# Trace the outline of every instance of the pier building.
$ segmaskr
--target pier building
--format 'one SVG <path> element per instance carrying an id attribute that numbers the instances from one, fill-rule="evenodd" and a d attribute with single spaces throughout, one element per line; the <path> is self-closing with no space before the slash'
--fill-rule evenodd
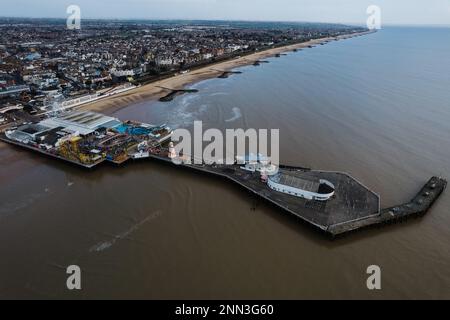
<path id="1" fill-rule="evenodd" d="M 268 177 L 268 186 L 273 190 L 309 200 L 320 201 L 326 201 L 335 195 L 335 186 L 330 182 L 325 179 L 298 177 L 284 173 L 280 173 Z"/>

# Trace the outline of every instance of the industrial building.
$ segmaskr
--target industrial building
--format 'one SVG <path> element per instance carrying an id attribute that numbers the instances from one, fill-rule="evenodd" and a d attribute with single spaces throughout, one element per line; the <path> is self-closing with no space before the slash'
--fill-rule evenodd
<path id="1" fill-rule="evenodd" d="M 10 138 L 12 139 L 26 144 L 33 141 L 39 141 L 39 138 L 43 136 L 53 128 L 38 124 L 27 124 L 19 127 L 13 131 L 8 133 Z"/>
<path id="2" fill-rule="evenodd" d="M 116 127 L 123 123 L 118 119 L 101 114 L 93 112 L 80 111 L 82 112 L 72 112 L 59 117 L 55 117 L 46 119 L 40 122 L 40 125 L 52 128 L 60 127 L 64 127 L 64 130 L 71 133 L 77 133 L 84 136 L 91 134 L 100 129 L 108 129 Z"/>

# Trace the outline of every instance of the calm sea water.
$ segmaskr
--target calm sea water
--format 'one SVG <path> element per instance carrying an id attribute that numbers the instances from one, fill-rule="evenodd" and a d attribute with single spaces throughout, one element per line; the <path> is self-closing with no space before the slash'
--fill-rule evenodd
<path id="1" fill-rule="evenodd" d="M 332 242 L 274 208 L 259 202 L 253 212 L 254 200 L 229 183 L 149 161 L 134 163 L 118 168 L 107 165 L 93 171 L 85 171 L 15 148 L 7 147 L 0 150 L 0 298 L 276 298 L 450 298 L 450 196 L 447 191 L 427 216 L 404 224 L 366 231 Z M 259 67 L 242 67 L 243 74 L 226 79 L 213 79 L 193 85 L 201 92 L 180 97 L 169 103 L 150 102 L 133 105 L 117 112 L 118 117 L 156 123 L 165 122 L 175 127 L 191 127 L 194 120 L 203 120 L 205 127 L 230 128 L 279 128 L 281 132 L 281 161 L 286 164 L 349 172 L 381 195 L 383 207 L 408 201 L 432 175 L 450 176 L 450 29 L 420 28 L 387 28 L 375 34 L 321 46 L 273 59 Z M 72 264 L 78 264 L 83 270 L 82 292 L 70 292 L 65 289 L 65 267 Z M 366 289 L 366 268 L 374 263 L 382 268 L 382 291 L 371 292 Z"/>

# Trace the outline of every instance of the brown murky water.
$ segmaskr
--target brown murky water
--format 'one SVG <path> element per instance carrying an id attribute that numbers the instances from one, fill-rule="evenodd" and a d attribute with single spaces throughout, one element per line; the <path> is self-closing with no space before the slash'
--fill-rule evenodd
<path id="1" fill-rule="evenodd" d="M 254 199 L 227 182 L 150 161 L 131 163 L 119 168 L 107 165 L 92 171 L 83 170 L 15 148 L 0 146 L 0 298 L 220 298 L 289 299 L 312 298 L 450 298 L 450 197 L 447 191 L 427 216 L 404 224 L 366 231 L 332 242 L 271 206 L 259 202 L 253 212 Z M 183 96 L 168 104 L 152 102 L 130 106 L 117 112 L 118 117 L 156 123 L 166 122 L 175 127 L 190 127 L 193 120 L 203 120 L 205 127 L 232 128 L 281 128 L 281 162 L 320 169 L 347 171 L 381 194 L 383 207 L 408 201 L 429 177 L 436 174 L 450 178 L 450 29 L 433 29 L 391 28 L 369 36 L 330 44 L 288 55 L 258 68 L 252 66 L 241 68 L 244 73 L 224 80 L 214 79 L 197 84 L 198 94 Z M 82 292 L 67 291 L 65 268 L 73 263 L 82 268 Z M 382 291 L 370 292 L 366 287 L 366 268 L 374 263 L 382 268 Z"/>

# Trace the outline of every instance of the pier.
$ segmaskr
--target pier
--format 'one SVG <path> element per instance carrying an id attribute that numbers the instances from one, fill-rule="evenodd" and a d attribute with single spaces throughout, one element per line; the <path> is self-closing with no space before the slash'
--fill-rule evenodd
<path id="1" fill-rule="evenodd" d="M 379 195 L 374 192 L 347 173 L 318 171 L 305 168 L 280 165 L 280 172 L 300 177 L 311 177 L 330 180 L 336 187 L 336 193 L 334 197 L 326 202 L 303 199 L 274 191 L 261 182 L 259 172 L 251 173 L 243 171 L 239 165 L 202 165 L 188 164 L 176 165 L 164 155 L 151 154 L 150 158 L 178 167 L 200 172 L 227 179 L 274 206 L 300 219 L 317 230 L 333 238 L 370 227 L 384 225 L 406 220 L 410 218 L 421 216 L 428 212 L 446 188 L 448 181 L 439 177 L 433 177 L 426 183 L 415 197 L 408 203 L 389 208 L 381 209 Z"/>
<path id="2" fill-rule="evenodd" d="M 394 223 L 425 214 L 437 200 L 447 186 L 447 180 L 433 176 L 410 202 L 389 208 L 380 209 L 380 196 L 348 174 L 340 172 L 332 172 L 313 170 L 306 168 L 280 165 L 278 169 L 279 174 L 303 181 L 327 181 L 331 183 L 334 189 L 333 196 L 325 201 L 312 200 L 273 190 L 267 183 L 261 180 L 261 175 L 258 171 L 252 172 L 244 170 L 240 164 L 229 165 L 213 164 L 199 164 L 189 163 L 175 164 L 169 156 L 169 150 L 161 146 L 161 143 L 148 144 L 148 149 L 139 151 L 135 141 L 131 148 L 117 147 L 111 147 L 105 148 L 105 157 L 99 158 L 89 162 L 84 162 L 72 157 L 66 157 L 62 154 L 8 138 L 5 134 L 1 132 L 0 140 L 24 148 L 89 169 L 96 167 L 105 161 L 120 165 L 131 159 L 148 159 L 161 162 L 171 166 L 175 169 L 185 169 L 210 175 L 230 181 L 252 194 L 285 212 L 292 215 L 321 232 L 334 238 L 343 235 L 372 226 Z M 142 130 L 143 126 L 132 126 L 133 130 Z M 118 155 L 117 150 L 126 152 Z M 97 144 L 98 149 L 104 144 Z M 128 129 L 128 134 L 134 134 Z"/>
<path id="3" fill-rule="evenodd" d="M 240 165 L 204 165 L 188 164 L 176 165 L 169 159 L 163 155 L 157 155 L 151 154 L 150 158 L 165 162 L 173 165 L 176 167 L 183 167 L 195 171 L 199 171 L 227 179 L 244 188 L 248 191 L 289 213 L 299 218 L 320 230 L 326 232 L 330 226 L 351 220 L 363 218 L 378 214 L 380 205 L 379 196 L 365 187 L 357 181 L 345 173 L 333 172 L 324 172 L 301 168 L 295 169 L 290 167 L 289 169 L 280 167 L 279 171 L 300 178 L 313 178 L 326 179 L 332 182 L 336 187 L 336 196 L 327 202 L 308 200 L 272 190 L 266 184 L 261 182 L 261 178 L 258 172 L 253 173 L 242 170 Z"/>

